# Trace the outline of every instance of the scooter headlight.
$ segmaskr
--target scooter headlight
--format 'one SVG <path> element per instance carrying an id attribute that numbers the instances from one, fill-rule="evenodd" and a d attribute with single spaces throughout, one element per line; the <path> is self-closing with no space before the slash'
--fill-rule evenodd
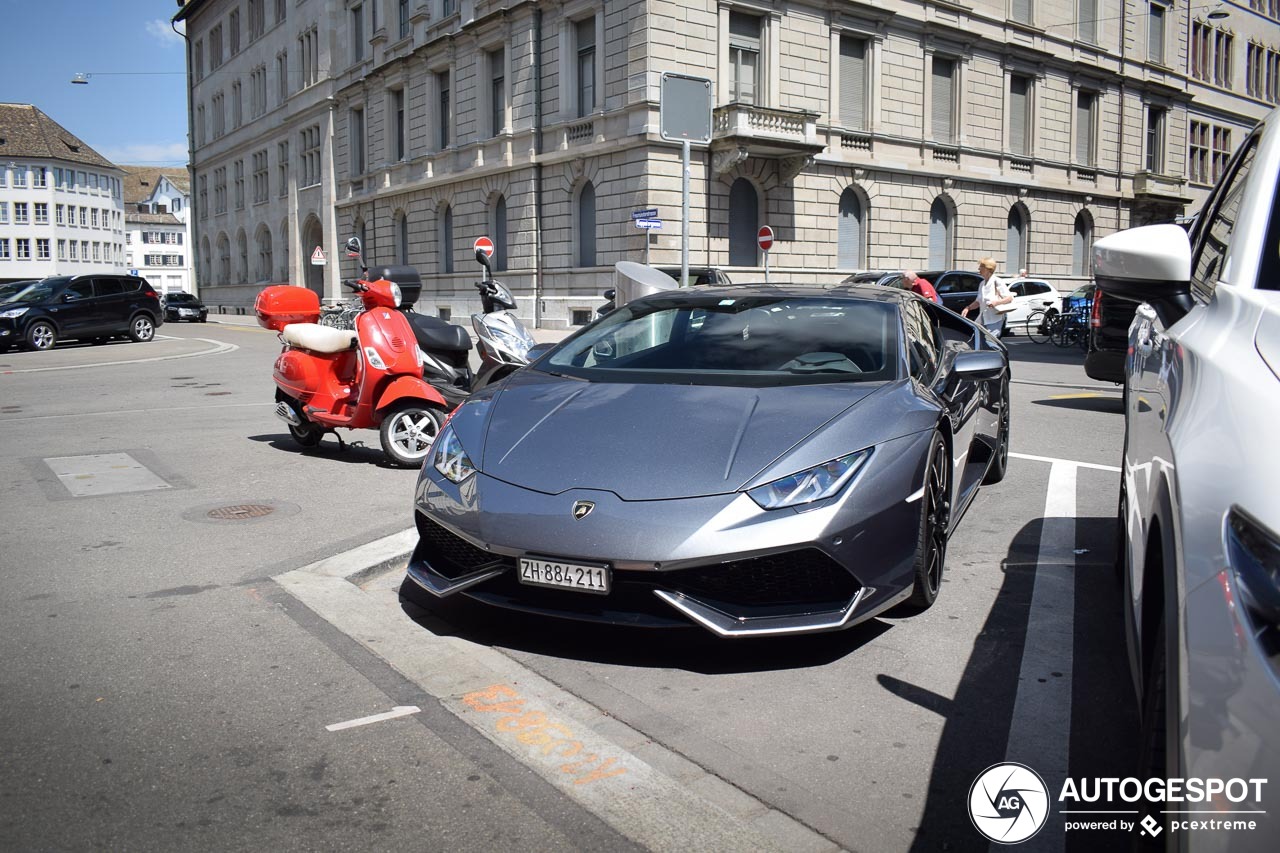
<path id="1" fill-rule="evenodd" d="M 402 303 L 402 291 L 398 284 L 391 282 L 390 285 L 390 291 L 396 307 L 400 307 Z"/>
<path id="2" fill-rule="evenodd" d="M 747 494 L 764 509 L 769 510 L 797 506 L 831 497 L 838 493 L 864 465 L 871 451 L 867 449 L 845 456 L 749 490 Z"/>
<path id="3" fill-rule="evenodd" d="M 461 483 L 477 471 L 469 458 L 452 428 L 448 425 L 435 442 L 433 452 L 433 466 L 447 479 L 454 483 Z"/>

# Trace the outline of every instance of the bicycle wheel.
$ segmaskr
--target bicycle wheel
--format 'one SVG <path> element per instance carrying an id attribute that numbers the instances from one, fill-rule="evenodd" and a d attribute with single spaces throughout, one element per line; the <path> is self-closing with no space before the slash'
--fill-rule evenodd
<path id="1" fill-rule="evenodd" d="M 1078 322 L 1073 318 L 1066 318 L 1059 326 L 1053 337 L 1053 342 L 1060 347 L 1067 347 L 1076 344 L 1079 337 L 1080 327 Z"/>
<path id="2" fill-rule="evenodd" d="M 1051 336 L 1051 319 L 1042 308 L 1030 313 L 1026 323 L 1026 335 L 1034 342 L 1038 344 L 1048 343 Z"/>

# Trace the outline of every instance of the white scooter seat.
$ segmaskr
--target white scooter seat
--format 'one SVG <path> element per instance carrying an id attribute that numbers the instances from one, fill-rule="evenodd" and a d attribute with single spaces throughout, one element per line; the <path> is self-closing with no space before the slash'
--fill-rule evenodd
<path id="1" fill-rule="evenodd" d="M 294 323 L 283 328 L 282 337 L 286 343 L 299 348 L 321 353 L 335 353 L 347 350 L 355 346 L 358 340 L 356 332 L 352 330 L 342 330 L 314 323 Z"/>

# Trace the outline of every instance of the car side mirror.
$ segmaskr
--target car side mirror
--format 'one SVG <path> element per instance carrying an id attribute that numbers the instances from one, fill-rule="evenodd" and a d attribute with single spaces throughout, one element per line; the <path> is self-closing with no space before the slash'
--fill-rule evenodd
<path id="1" fill-rule="evenodd" d="M 1184 315 L 1194 306 L 1190 294 L 1191 260 L 1191 244 L 1186 231 L 1179 225 L 1163 224 L 1128 229 L 1098 240 L 1093 251 L 1095 281 L 1105 294 L 1129 301 L 1149 303 L 1166 328 Z"/>
<path id="2" fill-rule="evenodd" d="M 526 360 L 530 363 L 538 359 L 555 347 L 555 343 L 538 343 L 531 347 L 526 354 Z"/>
<path id="3" fill-rule="evenodd" d="M 991 350 L 959 352 L 955 358 L 953 371 L 956 376 L 972 380 L 989 380 L 998 378 L 1003 372 L 1005 368 L 1005 359 L 1001 353 Z"/>
<path id="4" fill-rule="evenodd" d="M 611 288 L 606 290 L 602 294 L 603 298 L 609 301 L 614 301 L 616 298 L 616 289 Z"/>

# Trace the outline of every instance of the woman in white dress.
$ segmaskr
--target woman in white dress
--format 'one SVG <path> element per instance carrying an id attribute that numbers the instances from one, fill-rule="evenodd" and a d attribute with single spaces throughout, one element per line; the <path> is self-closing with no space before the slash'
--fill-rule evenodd
<path id="1" fill-rule="evenodd" d="M 984 280 L 974 301 L 963 309 L 962 316 L 968 317 L 970 311 L 979 310 L 979 323 L 997 336 L 1002 333 L 1005 321 L 1003 313 L 995 306 L 1012 305 L 1014 295 L 1002 279 L 995 274 L 997 265 L 994 258 L 988 257 L 980 260 L 978 269 Z"/>

